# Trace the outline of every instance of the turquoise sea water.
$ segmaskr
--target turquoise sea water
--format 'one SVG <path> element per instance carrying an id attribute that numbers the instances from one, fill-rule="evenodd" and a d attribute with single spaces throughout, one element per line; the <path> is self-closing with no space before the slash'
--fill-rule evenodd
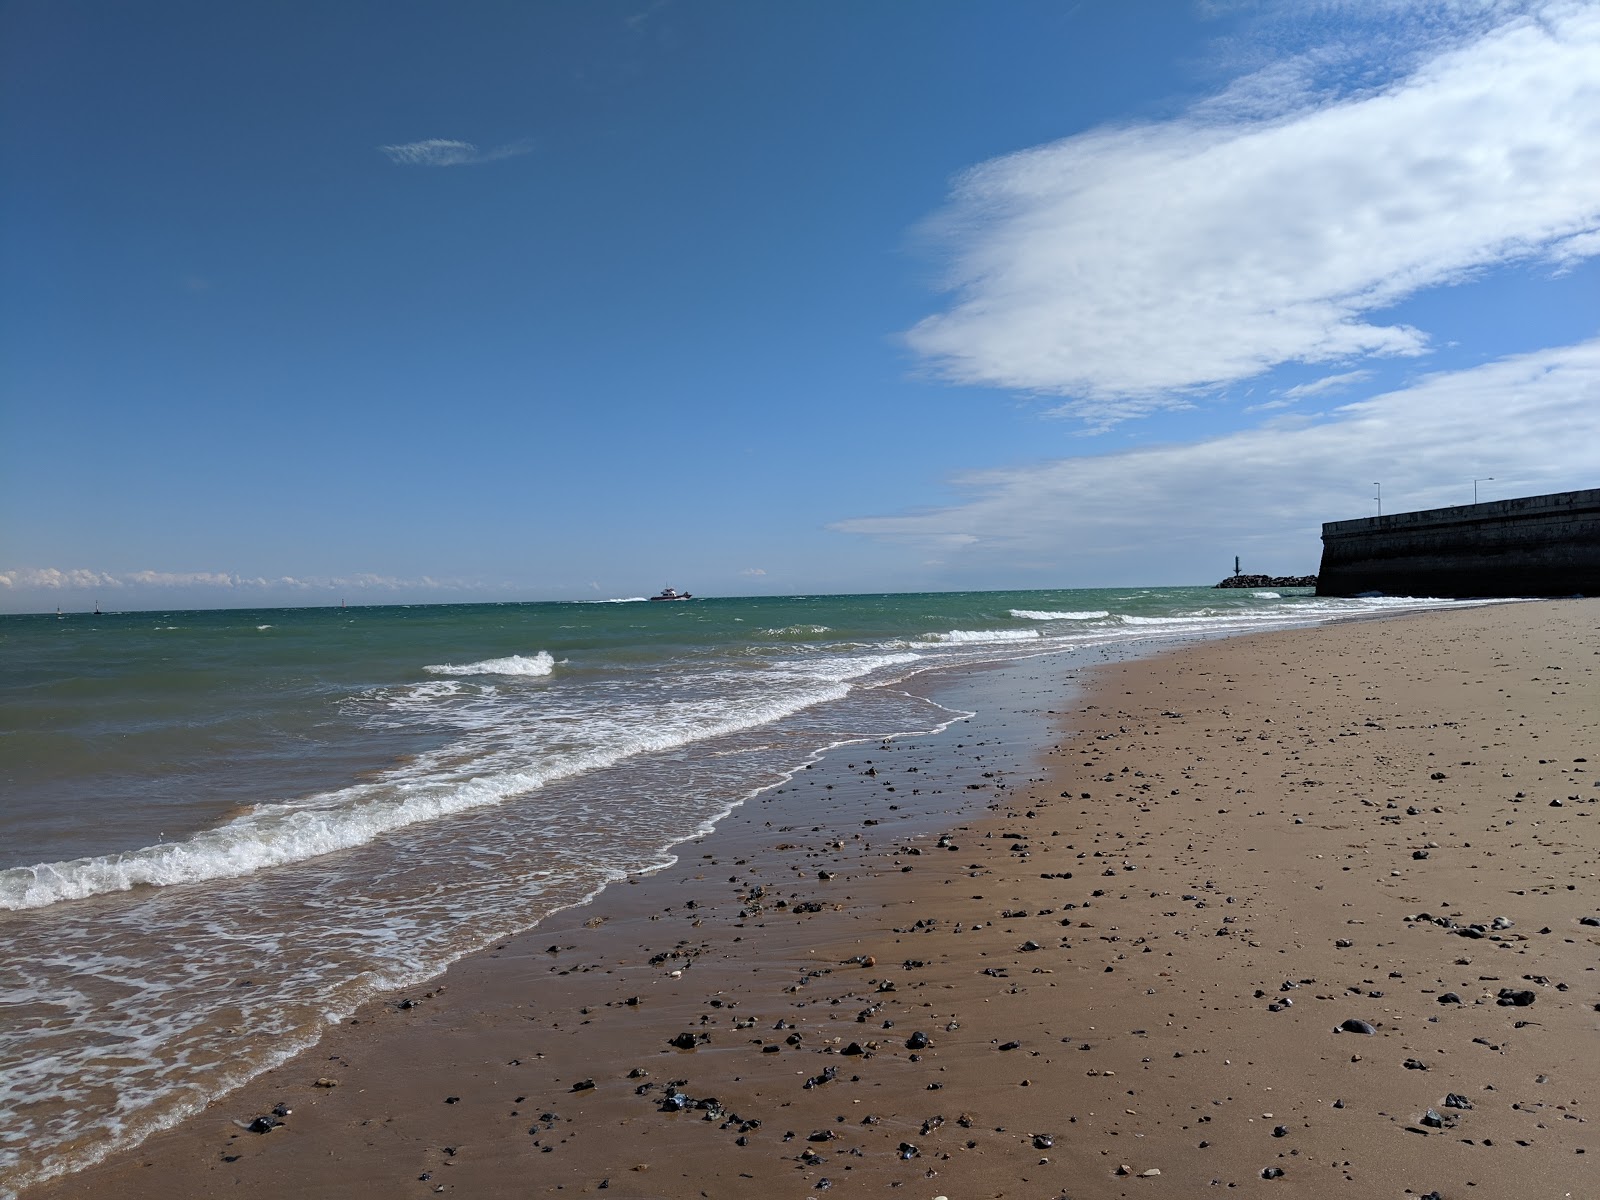
<path id="1" fill-rule="evenodd" d="M 82 1164 L 140 1139 L 313 1042 L 322 1028 L 373 994 L 405 986 L 621 878 L 671 862 L 671 849 L 833 744 L 937 729 L 959 715 L 925 698 L 912 680 L 941 669 L 1304 624 L 1445 601 L 1319 599 L 1298 590 L 1130 589 L 400 607 L 0 617 L 0 1039 L 0 1191 Z"/>

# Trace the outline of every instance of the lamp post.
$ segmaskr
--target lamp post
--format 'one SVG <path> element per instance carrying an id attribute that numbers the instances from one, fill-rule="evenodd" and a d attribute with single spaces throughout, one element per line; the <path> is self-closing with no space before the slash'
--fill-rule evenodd
<path id="1" fill-rule="evenodd" d="M 1478 501 L 1478 490 L 1477 486 L 1480 481 L 1493 481 L 1495 477 L 1480 477 L 1473 479 L 1473 500 L 1474 506 Z"/>
<path id="2" fill-rule="evenodd" d="M 1375 500 L 1377 505 L 1377 515 L 1381 516 L 1382 511 L 1381 500 L 1381 483 L 1375 481 L 1373 485 L 1376 490 Z"/>

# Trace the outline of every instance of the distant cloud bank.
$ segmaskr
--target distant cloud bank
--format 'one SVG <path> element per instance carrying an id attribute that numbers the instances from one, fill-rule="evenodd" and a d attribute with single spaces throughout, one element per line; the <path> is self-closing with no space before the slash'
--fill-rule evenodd
<path id="1" fill-rule="evenodd" d="M 94 590 L 118 591 L 126 589 L 169 590 L 185 589 L 248 593 L 329 591 L 333 590 L 397 592 L 425 589 L 450 591 L 483 589 L 483 583 L 427 577 L 412 579 L 364 573 L 341 577 L 248 576 L 218 571 L 174 572 L 147 570 L 128 572 L 108 572 L 87 568 L 23 567 L 0 571 L 0 592 L 78 592 Z"/>
<path id="2" fill-rule="evenodd" d="M 1173 120 L 1099 129 L 978 165 L 958 181 L 949 208 L 929 225 L 949 245 L 951 305 L 908 331 L 908 344 L 951 381 L 1061 396 L 1060 411 L 1098 427 L 1191 403 L 1196 392 L 1250 378 L 1283 363 L 1352 363 L 1368 357 L 1421 355 L 1430 348 L 1428 331 L 1373 315 L 1427 288 L 1456 284 L 1498 265 L 1538 260 L 1559 271 L 1600 249 L 1600 4 L 1559 2 L 1538 5 L 1489 29 L 1460 27 L 1447 47 L 1421 59 L 1412 45 L 1409 73 L 1397 80 L 1364 90 L 1331 96 L 1280 64 L 1235 83 L 1222 95 Z"/>
<path id="3" fill-rule="evenodd" d="M 529 142 L 515 142 L 485 150 L 472 143 L 460 140 L 435 138 L 402 144 L 379 146 L 378 150 L 398 165 L 436 167 L 480 164 L 529 153 L 533 147 Z"/>
<path id="4" fill-rule="evenodd" d="M 1303 418 L 1183 444 L 1060 459 L 1021 467 L 969 472 L 952 481 L 968 498 L 938 510 L 846 520 L 831 528 L 940 551 L 943 564 L 979 575 L 998 564 L 1031 563 L 1058 574 L 1091 563 L 1090 575 L 1124 577 L 1156 560 L 1180 565 L 1210 555 L 1221 578 L 1225 558 L 1244 549 L 1273 570 L 1315 569 L 1320 522 L 1374 514 L 1373 481 L 1381 482 L 1385 513 L 1462 504 L 1473 500 L 1472 477 L 1496 477 L 1481 493 L 1484 500 L 1593 486 L 1600 435 L 1600 338 L 1423 378 L 1413 385 Z"/>

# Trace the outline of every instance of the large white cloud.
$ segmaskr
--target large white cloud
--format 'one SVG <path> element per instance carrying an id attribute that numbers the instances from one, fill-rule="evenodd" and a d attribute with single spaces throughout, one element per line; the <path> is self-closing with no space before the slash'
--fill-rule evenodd
<path id="1" fill-rule="evenodd" d="M 914 544 L 937 556 L 946 578 L 1018 579 L 1030 566 L 1049 572 L 1040 583 L 1087 586 L 1108 582 L 1201 582 L 1220 577 L 1234 553 L 1243 553 L 1251 569 L 1272 573 L 1315 570 L 1322 521 L 1373 514 L 1373 482 L 1381 483 L 1386 512 L 1469 503 L 1474 476 L 1495 478 L 1483 486 L 1483 500 L 1600 485 L 1600 337 L 1574 346 L 1545 350 L 1423 379 L 1412 386 L 1339 407 L 1325 414 L 1181 445 L 1081 456 L 1010 469 L 970 472 L 954 481 L 971 499 L 934 511 L 847 520 L 834 529 Z"/>
<path id="2" fill-rule="evenodd" d="M 1183 402 L 1191 390 L 1246 379 L 1284 362 L 1355 362 L 1367 356 L 1416 355 L 1428 347 L 1428 332 L 1376 316 L 1383 308 L 1428 287 L 1455 283 L 1494 265 L 1541 256 L 1562 264 L 1600 249 L 1600 4 L 1547 3 L 1422 60 L 1403 79 L 1371 92 L 1308 103 L 1300 80 L 1279 87 L 1271 70 L 1173 121 L 1101 129 L 983 164 L 960 179 L 951 209 L 935 222 L 953 244 L 952 305 L 909 331 L 909 343 L 951 380 L 1062 395 L 1065 409 L 1100 425 Z"/>

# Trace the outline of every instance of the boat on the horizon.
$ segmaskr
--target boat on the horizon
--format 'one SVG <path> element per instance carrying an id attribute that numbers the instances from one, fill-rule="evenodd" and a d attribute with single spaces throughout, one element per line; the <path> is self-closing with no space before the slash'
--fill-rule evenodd
<path id="1" fill-rule="evenodd" d="M 669 586 L 663 588 L 662 593 L 649 597 L 649 601 L 686 601 L 693 598 L 691 594 L 687 592 L 680 593 L 674 588 Z"/>

